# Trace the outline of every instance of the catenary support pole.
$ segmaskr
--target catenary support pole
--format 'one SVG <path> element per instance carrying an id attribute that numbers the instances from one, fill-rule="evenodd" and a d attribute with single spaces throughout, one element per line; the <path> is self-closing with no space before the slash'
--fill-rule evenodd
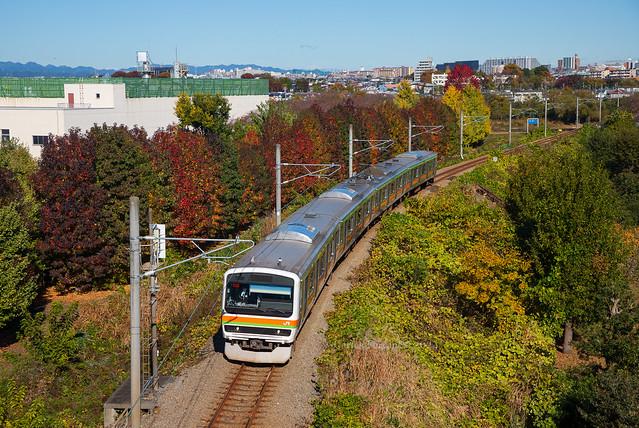
<path id="1" fill-rule="evenodd" d="M 599 126 L 601 126 L 602 120 L 602 101 L 603 97 L 600 97 L 599 100 Z"/>
<path id="2" fill-rule="evenodd" d="M 130 200 L 130 211 L 129 215 L 130 225 L 130 329 L 131 340 L 130 345 L 131 384 L 130 388 L 131 408 L 131 426 L 134 428 L 139 428 L 141 423 L 141 399 L 140 395 L 141 391 L 140 369 L 141 361 L 140 338 L 140 249 L 139 226 L 139 198 L 131 195 Z"/>
<path id="3" fill-rule="evenodd" d="M 157 317 L 157 295 L 158 293 L 157 278 L 156 274 L 150 277 L 150 319 L 151 339 L 150 354 L 152 383 L 152 387 L 155 393 L 158 387 L 159 374 L 158 371 L 158 340 Z M 155 240 L 150 240 L 150 261 L 151 269 L 154 270 L 158 268 L 158 255 L 159 247 Z M 149 235 L 154 237 L 153 222 L 153 217 L 152 208 L 148 208 L 148 215 Z"/>
<path id="4" fill-rule="evenodd" d="M 579 124 L 579 99 L 577 96 L 576 103 L 576 125 L 578 128 Z"/>
<path id="5" fill-rule="evenodd" d="M 513 101 L 509 102 L 509 129 L 508 134 L 509 142 L 509 146 L 512 145 L 512 102 Z"/>
<path id="6" fill-rule="evenodd" d="M 548 101 L 546 97 L 545 101 L 544 118 L 544 135 L 546 138 L 547 134 L 547 119 Z"/>
<path id="7" fill-rule="evenodd" d="M 349 178 L 353 176 L 353 127 L 351 123 L 349 126 L 349 149 L 348 168 Z"/>
<path id="8" fill-rule="evenodd" d="M 281 223 L 281 159 L 280 144 L 276 144 L 276 224 L 278 227 Z"/>
<path id="9" fill-rule="evenodd" d="M 409 116 L 408 121 L 408 150 L 409 152 L 412 151 L 412 120 L 411 116 Z"/>
<path id="10" fill-rule="evenodd" d="M 463 110 L 461 110 L 460 115 L 460 155 L 462 160 L 464 159 L 463 152 L 463 139 L 464 123 L 464 119 Z"/>

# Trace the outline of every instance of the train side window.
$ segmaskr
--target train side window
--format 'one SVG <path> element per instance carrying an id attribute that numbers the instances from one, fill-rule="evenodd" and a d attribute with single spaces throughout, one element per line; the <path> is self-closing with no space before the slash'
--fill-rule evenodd
<path id="1" fill-rule="evenodd" d="M 314 265 L 311 269 L 307 279 L 308 282 L 307 287 L 307 300 L 309 296 L 313 294 L 315 286 L 315 268 Z"/>
<path id="2" fill-rule="evenodd" d="M 326 270 L 326 252 L 324 252 L 324 253 L 320 255 L 319 263 L 320 269 L 319 276 L 320 278 L 324 278 Z"/>

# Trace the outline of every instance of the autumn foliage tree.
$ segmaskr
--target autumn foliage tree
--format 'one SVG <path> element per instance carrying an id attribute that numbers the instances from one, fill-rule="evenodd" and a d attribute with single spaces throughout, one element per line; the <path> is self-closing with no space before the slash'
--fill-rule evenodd
<path id="1" fill-rule="evenodd" d="M 103 210 L 109 195 L 96 184 L 96 174 L 95 169 L 96 143 L 77 129 L 72 129 L 69 133 L 59 137 L 54 137 L 43 148 L 39 169 L 34 179 L 35 187 L 39 197 L 44 201 L 41 210 L 41 240 L 38 246 L 42 253 L 48 278 L 60 290 L 79 289 L 83 290 L 104 285 L 110 277 L 109 261 L 116 249 L 106 243 L 105 236 L 106 224 L 103 217 Z"/>
<path id="2" fill-rule="evenodd" d="M 223 221 L 222 216 L 222 207 L 219 201 L 219 196 L 221 187 L 218 167 L 214 160 L 213 152 L 204 136 L 183 130 L 171 127 L 166 130 L 158 131 L 153 137 L 151 145 L 156 153 L 154 161 L 158 167 L 165 168 L 170 172 L 170 179 L 175 195 L 173 234 L 178 236 L 193 237 L 213 237 L 218 232 Z"/>
<path id="3" fill-rule="evenodd" d="M 418 102 L 419 97 L 413 90 L 408 80 L 402 80 L 399 84 L 397 94 L 395 98 L 395 102 L 397 106 L 401 109 L 409 109 L 413 107 Z"/>
<path id="4" fill-rule="evenodd" d="M 455 86 L 450 86 L 445 93 L 442 102 L 453 110 L 459 119 L 463 111 L 464 119 L 464 143 L 467 145 L 472 145 L 484 140 L 490 132 L 490 110 L 481 93 L 474 85 L 467 85 L 461 91 Z"/>
<path id="5" fill-rule="evenodd" d="M 472 70 L 468 65 L 462 64 L 457 64 L 449 74 L 448 74 L 446 83 L 444 89 L 448 90 L 449 87 L 453 86 L 460 91 L 464 89 L 465 86 L 471 85 L 478 89 L 479 89 L 480 85 L 480 81 L 474 74 Z"/>
<path id="6" fill-rule="evenodd" d="M 162 188 L 162 175 L 157 173 L 152 167 L 150 156 L 144 149 L 147 134 L 139 128 L 129 129 L 125 126 L 104 126 L 94 126 L 88 133 L 88 137 L 95 145 L 95 174 L 96 184 L 109 195 L 102 209 L 101 217 L 104 222 L 104 233 L 102 237 L 108 247 L 112 249 L 109 263 L 113 281 L 125 281 L 128 275 L 129 257 L 127 244 L 129 226 L 128 211 L 129 197 L 133 195 L 140 197 L 141 226 L 144 231 L 147 226 L 145 213 L 150 206 L 154 208 L 156 222 L 161 222 L 165 204 L 170 190 Z"/>

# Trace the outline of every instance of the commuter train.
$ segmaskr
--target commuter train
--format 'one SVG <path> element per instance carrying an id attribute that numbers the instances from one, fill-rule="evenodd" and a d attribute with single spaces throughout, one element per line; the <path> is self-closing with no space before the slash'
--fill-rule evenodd
<path id="1" fill-rule="evenodd" d="M 261 242 L 248 252 L 230 269 L 224 275 L 222 318 L 222 331 L 225 342 L 224 353 L 229 360 L 258 363 L 284 364 L 291 358 L 293 345 L 323 287 L 336 265 L 372 222 L 409 192 L 433 182 L 436 169 L 436 153 L 424 151 L 410 151 L 370 167 L 323 193 L 293 214 Z"/>

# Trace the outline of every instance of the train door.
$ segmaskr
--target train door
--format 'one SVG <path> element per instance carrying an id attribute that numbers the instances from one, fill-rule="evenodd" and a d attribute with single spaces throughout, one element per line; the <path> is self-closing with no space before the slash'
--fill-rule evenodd
<path id="1" fill-rule="evenodd" d="M 307 296 L 308 288 L 307 290 L 308 282 L 308 276 L 307 276 L 300 281 L 300 310 L 301 318 L 305 319 L 307 314 L 306 312 L 307 306 Z"/>

